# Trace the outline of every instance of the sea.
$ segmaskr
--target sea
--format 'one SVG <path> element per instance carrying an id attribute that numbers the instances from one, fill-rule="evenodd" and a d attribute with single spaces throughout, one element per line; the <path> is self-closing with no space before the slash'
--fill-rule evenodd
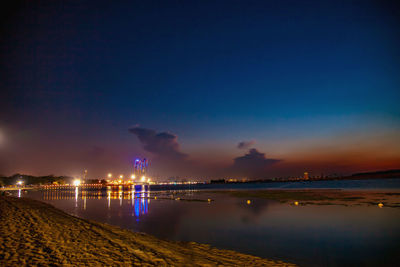
<path id="1" fill-rule="evenodd" d="M 218 248 L 233 250 L 266 258 L 295 263 L 301 266 L 398 266 L 400 259 L 400 208 L 369 206 L 315 205 L 293 205 L 265 199 L 251 199 L 250 203 L 245 199 L 219 193 L 219 190 L 303 189 L 326 189 L 391 191 L 400 192 L 400 179 L 371 179 L 369 180 L 342 180 L 295 182 L 179 185 L 141 187 L 107 187 L 94 189 L 74 188 L 67 190 L 52 189 L 23 192 L 14 192 L 20 197 L 27 197 L 46 202 L 74 216 L 109 224 L 169 240 L 205 243 Z"/>

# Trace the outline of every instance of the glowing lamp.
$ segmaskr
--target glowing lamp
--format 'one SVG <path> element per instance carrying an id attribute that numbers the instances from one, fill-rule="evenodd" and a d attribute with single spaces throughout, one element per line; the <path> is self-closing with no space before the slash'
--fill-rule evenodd
<path id="1" fill-rule="evenodd" d="M 379 203 L 378 206 L 380 208 L 382 208 L 384 206 L 383 203 Z"/>
<path id="2" fill-rule="evenodd" d="M 143 176 L 141 178 L 141 182 L 145 182 L 146 178 L 147 177 Z"/>
<path id="3" fill-rule="evenodd" d="M 298 206 L 300 204 L 298 203 L 300 202 L 296 201 L 295 200 L 294 205 Z"/>
<path id="4" fill-rule="evenodd" d="M 250 202 L 252 201 L 248 200 L 245 202 L 249 205 L 252 203 Z"/>
<path id="5" fill-rule="evenodd" d="M 82 182 L 78 179 L 77 179 L 73 181 L 73 185 L 75 186 L 79 186 L 81 183 Z"/>
<path id="6" fill-rule="evenodd" d="M 131 179 L 135 179 L 135 175 L 133 173 L 131 176 Z"/>
<path id="7" fill-rule="evenodd" d="M 111 178 L 112 177 L 112 173 L 108 173 L 108 178 Z"/>
<path id="8" fill-rule="evenodd" d="M 17 183 L 18 185 L 22 185 L 23 183 L 23 181 L 18 181 Z"/>

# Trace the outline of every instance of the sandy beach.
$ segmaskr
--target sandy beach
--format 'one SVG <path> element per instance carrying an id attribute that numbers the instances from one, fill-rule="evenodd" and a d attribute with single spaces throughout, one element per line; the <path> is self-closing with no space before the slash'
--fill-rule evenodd
<path id="1" fill-rule="evenodd" d="M 162 240 L 146 234 L 137 233 L 117 227 L 78 218 L 67 214 L 47 204 L 30 199 L 0 196 L 0 265 L 5 266 L 27 265 L 32 266 L 42 265 L 65 266 L 128 266 L 132 265 L 155 266 L 288 266 L 295 266 L 281 261 L 269 260 L 228 250 L 217 249 L 204 244 L 176 242 Z"/>

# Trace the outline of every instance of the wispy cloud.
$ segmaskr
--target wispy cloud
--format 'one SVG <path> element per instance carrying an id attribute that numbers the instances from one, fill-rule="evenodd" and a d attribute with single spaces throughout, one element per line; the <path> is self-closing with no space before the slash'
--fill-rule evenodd
<path id="1" fill-rule="evenodd" d="M 238 142 L 237 148 L 242 149 L 248 149 L 257 142 L 255 140 L 251 140 L 249 141 L 243 141 L 239 143 Z"/>

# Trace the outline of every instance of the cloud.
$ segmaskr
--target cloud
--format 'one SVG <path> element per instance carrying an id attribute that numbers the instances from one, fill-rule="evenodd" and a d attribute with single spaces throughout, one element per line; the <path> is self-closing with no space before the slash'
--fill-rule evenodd
<path id="1" fill-rule="evenodd" d="M 157 133 L 155 130 L 143 128 L 138 126 L 135 126 L 129 129 L 129 131 L 137 136 L 143 147 L 147 151 L 155 155 L 160 158 L 163 158 L 171 160 L 177 160 L 186 159 L 188 155 L 180 151 L 180 147 L 176 135 L 166 132 L 161 132 Z"/>
<path id="2" fill-rule="evenodd" d="M 233 176 L 253 178 L 253 179 L 264 178 L 268 175 L 269 167 L 282 160 L 277 159 L 272 159 L 266 158 L 265 154 L 258 151 L 254 148 L 250 149 L 245 155 L 238 157 L 233 160 L 233 164 L 228 167 L 218 166 L 211 166 L 198 161 L 191 160 L 188 155 L 182 152 L 178 141 L 178 137 L 174 134 L 166 132 L 157 132 L 156 130 L 144 128 L 137 125 L 129 128 L 129 132 L 137 136 L 145 151 L 149 152 L 153 155 L 152 162 L 152 166 L 156 173 L 161 173 L 164 175 L 208 175 L 215 177 L 226 176 L 227 173 L 231 173 Z M 254 141 L 247 141 L 238 144 L 238 148 L 245 148 L 255 143 Z"/>
<path id="3" fill-rule="evenodd" d="M 251 148 L 248 153 L 243 156 L 238 157 L 234 159 L 234 162 L 232 168 L 235 173 L 241 175 L 246 176 L 250 178 L 263 178 L 267 176 L 267 172 L 269 167 L 281 161 L 282 160 L 276 159 L 272 159 L 266 158 L 265 154 L 260 152 L 256 148 Z"/>
<path id="4" fill-rule="evenodd" d="M 255 140 L 252 140 L 248 141 L 243 141 L 239 143 L 238 142 L 237 148 L 242 149 L 248 149 L 257 142 L 253 141 Z"/>

